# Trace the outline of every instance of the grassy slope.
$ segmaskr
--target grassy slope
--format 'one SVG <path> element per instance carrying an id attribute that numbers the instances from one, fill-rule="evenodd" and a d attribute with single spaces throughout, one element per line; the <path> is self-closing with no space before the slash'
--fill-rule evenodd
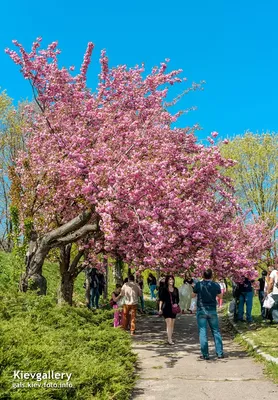
<path id="1" fill-rule="evenodd" d="M 255 344 L 257 346 L 264 352 L 278 358 L 278 324 L 271 324 L 268 322 L 264 322 L 260 314 L 260 305 L 257 295 L 254 298 L 252 313 L 254 323 L 250 325 L 240 322 L 237 323 L 238 328 L 243 332 L 245 336 L 252 340 Z M 275 381 L 278 382 L 278 365 L 276 364 L 264 361 L 266 368 L 267 373 L 274 378 Z M 237 335 L 236 340 L 242 343 L 241 335 Z"/>
<path id="2" fill-rule="evenodd" d="M 112 327 L 112 312 L 103 310 L 91 312 L 84 307 L 74 307 L 64 306 L 59 308 L 56 304 L 56 296 L 59 279 L 58 267 L 50 263 L 45 264 L 44 273 L 48 281 L 48 296 L 40 297 L 30 294 L 20 294 L 17 290 L 17 283 L 20 272 L 17 261 L 12 255 L 0 253 L 0 317 L 1 321 L 0 336 L 0 399 L 40 400 L 61 399 L 88 399 L 113 399 L 124 400 L 129 398 L 134 382 L 134 365 L 137 358 L 132 354 L 130 339 L 124 332 Z M 12 378 L 14 370 L 21 370 L 25 372 L 45 372 L 49 370 L 72 373 L 71 383 L 74 387 L 64 388 L 11 388 L 15 382 Z M 75 297 L 84 301 L 83 276 L 81 275 L 76 282 Z"/>

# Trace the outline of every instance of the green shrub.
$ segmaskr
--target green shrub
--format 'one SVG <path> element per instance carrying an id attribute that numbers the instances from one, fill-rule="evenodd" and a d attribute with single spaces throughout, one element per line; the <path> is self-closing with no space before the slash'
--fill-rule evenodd
<path id="1" fill-rule="evenodd" d="M 57 266 L 47 263 L 44 274 L 48 277 L 49 291 L 49 296 L 38 296 L 30 291 L 26 294 L 18 292 L 18 280 L 13 278 L 21 276 L 13 255 L 0 253 L 0 318 L 1 322 L 0 333 L 0 400 L 48 400 L 53 399 L 62 400 L 66 399 L 85 400 L 95 399 L 100 400 L 112 399 L 121 400 L 129 399 L 135 380 L 134 368 L 136 357 L 132 352 L 130 338 L 120 329 L 113 328 L 112 323 L 113 312 L 109 310 L 99 310 L 91 311 L 84 307 L 80 308 L 67 306 L 58 307 L 56 303 L 56 294 L 58 271 Z M 58 388 L 52 387 L 43 387 L 44 383 L 62 383 L 66 385 L 66 381 L 50 380 L 38 382 L 34 380 L 13 380 L 13 371 L 44 373 L 51 371 L 73 374 L 69 382 L 73 387 Z M 20 382 L 41 384 L 41 387 L 12 388 L 14 384 Z M 79 284 L 80 296 L 84 289 Z"/>

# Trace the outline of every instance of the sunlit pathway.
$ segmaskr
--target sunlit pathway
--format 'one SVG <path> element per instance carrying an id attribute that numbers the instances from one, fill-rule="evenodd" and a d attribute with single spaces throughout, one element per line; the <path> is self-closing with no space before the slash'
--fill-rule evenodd
<path id="1" fill-rule="evenodd" d="M 268 380 L 263 374 L 263 368 L 261 364 L 255 362 L 236 344 L 232 340 L 226 327 L 223 335 L 226 358 L 220 361 L 216 358 L 212 341 L 210 341 L 210 352 L 211 360 L 205 361 L 199 359 L 200 353 L 195 316 L 182 315 L 177 318 L 174 336 L 175 346 L 166 345 L 166 335 L 164 319 L 156 316 L 138 317 L 137 334 L 134 338 L 133 348 L 139 355 L 138 373 L 139 377 L 135 390 L 131 398 L 135 400 L 164 400 L 182 399 L 202 400 L 209 399 L 238 400 L 278 400 L 278 386 Z"/>

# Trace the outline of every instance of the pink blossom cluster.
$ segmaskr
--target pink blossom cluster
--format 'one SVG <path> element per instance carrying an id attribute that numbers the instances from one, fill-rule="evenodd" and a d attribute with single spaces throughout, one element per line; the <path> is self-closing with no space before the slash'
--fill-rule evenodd
<path id="1" fill-rule="evenodd" d="M 223 172 L 234 163 L 222 157 L 212 138 L 210 148 L 197 144 L 193 128 L 178 129 L 171 126 L 179 114 L 173 115 L 164 107 L 169 85 L 182 82 L 180 76 L 181 70 L 167 72 L 167 63 L 162 63 L 146 76 L 144 66 L 129 68 L 124 65 L 109 69 L 107 56 L 103 50 L 100 58 L 101 70 L 97 90 L 93 93 L 87 89 L 86 74 L 94 46 L 89 42 L 80 73 L 72 76 L 73 69 L 59 68 L 57 57 L 59 53 L 56 42 L 50 44 L 46 50 L 40 50 L 40 39 L 33 44 L 31 52 L 27 53 L 19 43 L 14 42 L 19 50 L 19 56 L 15 51 L 6 50 L 16 64 L 20 65 L 23 76 L 31 82 L 40 109 L 39 113 L 29 106 L 26 110 L 28 121 L 26 132 L 29 136 L 27 151 L 19 156 L 17 163 L 17 171 L 22 186 L 22 218 L 31 215 L 38 231 L 44 234 L 55 226 L 68 221 L 84 209 L 91 207 L 95 210 L 94 218 L 99 217 L 103 235 L 101 239 L 90 241 L 93 253 L 105 250 L 109 255 L 118 254 L 131 265 L 141 268 L 157 268 L 169 272 L 180 273 L 190 269 L 198 276 L 206 267 L 213 267 L 219 276 L 239 277 L 244 276 L 252 277 L 256 275 L 256 266 L 264 251 L 270 247 L 270 235 L 265 224 L 259 221 L 246 226 L 238 208 L 231 183 Z M 212 132 L 211 137 L 216 138 L 218 132 Z"/>

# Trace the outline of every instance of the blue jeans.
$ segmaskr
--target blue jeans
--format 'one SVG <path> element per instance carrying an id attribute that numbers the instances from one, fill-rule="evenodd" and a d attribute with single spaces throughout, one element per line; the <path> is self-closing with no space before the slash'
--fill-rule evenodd
<path id="1" fill-rule="evenodd" d="M 91 288 L 90 291 L 90 308 L 94 307 L 99 308 L 99 298 L 100 296 L 98 288 Z"/>
<path id="2" fill-rule="evenodd" d="M 150 291 L 151 299 L 156 299 L 156 297 L 154 293 L 155 289 L 156 289 L 156 285 L 150 285 Z"/>
<path id="3" fill-rule="evenodd" d="M 253 292 L 242 292 L 240 295 L 239 299 L 238 314 L 238 320 L 242 321 L 243 320 L 244 312 L 244 305 L 246 302 L 246 318 L 247 322 L 252 322 L 252 317 L 251 312 L 252 314 L 253 296 Z"/>
<path id="4" fill-rule="evenodd" d="M 207 323 L 211 330 L 214 340 L 217 356 L 223 356 L 223 349 L 222 338 L 220 333 L 217 313 L 216 311 L 198 310 L 197 313 L 197 319 L 199 335 L 200 345 L 202 354 L 205 358 L 209 356 L 208 342 L 207 331 Z"/>

